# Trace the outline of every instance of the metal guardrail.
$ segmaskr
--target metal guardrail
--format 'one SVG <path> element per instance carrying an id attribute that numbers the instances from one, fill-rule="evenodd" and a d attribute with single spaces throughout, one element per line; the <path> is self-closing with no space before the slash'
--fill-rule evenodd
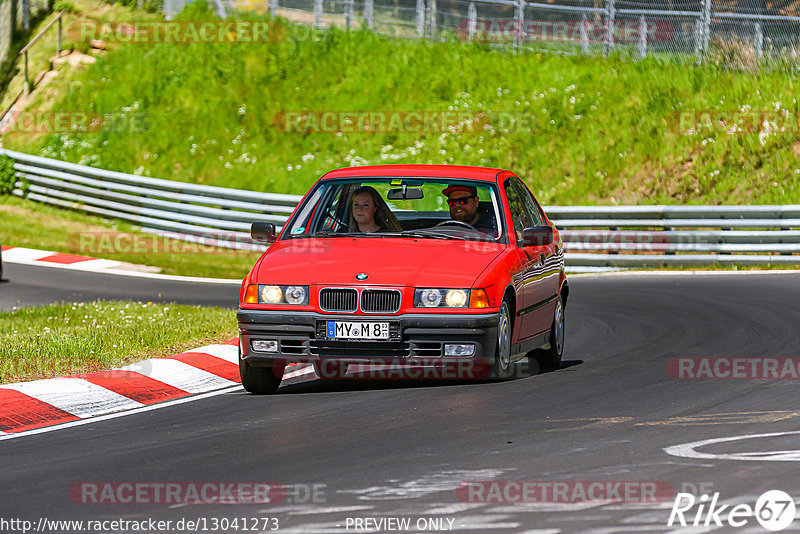
<path id="1" fill-rule="evenodd" d="M 634 267 L 722 265 L 800 265 L 800 238 L 800 205 L 750 206 L 548 206 L 545 211 L 561 230 L 568 267 Z M 249 229 L 252 222 L 263 221 L 283 224 L 302 197 L 297 195 L 272 194 L 193 184 L 126 174 L 0 149 L 0 153 L 13 158 L 19 182 L 14 194 L 44 203 L 125 221 L 141 226 L 143 231 L 218 246 L 259 250 L 265 248 L 249 239 Z"/>
<path id="2" fill-rule="evenodd" d="M 263 193 L 186 183 L 121 173 L 0 149 L 0 154 L 4 154 L 14 159 L 18 180 L 14 194 L 48 204 L 121 220 L 141 226 L 143 231 L 218 246 L 253 249 L 264 248 L 253 243 L 249 236 L 250 224 L 255 221 L 273 222 L 279 225 L 283 223 L 302 197 L 297 195 L 286 195 Z"/>

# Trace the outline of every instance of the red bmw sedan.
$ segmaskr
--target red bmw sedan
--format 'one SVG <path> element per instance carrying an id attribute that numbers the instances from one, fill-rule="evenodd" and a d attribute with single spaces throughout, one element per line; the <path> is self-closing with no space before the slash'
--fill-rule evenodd
<path id="1" fill-rule="evenodd" d="M 342 376 L 352 364 L 416 366 L 454 366 L 462 372 L 457 378 L 510 378 L 516 364 L 527 358 L 552 367 L 561 363 L 564 345 L 564 312 L 569 292 L 560 235 L 522 180 L 511 171 L 491 168 L 437 165 L 384 165 L 338 169 L 325 174 L 305 196 L 278 235 L 272 223 L 253 223 L 252 239 L 271 244 L 242 282 L 237 316 L 239 327 L 240 373 L 244 389 L 258 395 L 277 391 L 288 362 L 312 363 L 321 377 Z"/>

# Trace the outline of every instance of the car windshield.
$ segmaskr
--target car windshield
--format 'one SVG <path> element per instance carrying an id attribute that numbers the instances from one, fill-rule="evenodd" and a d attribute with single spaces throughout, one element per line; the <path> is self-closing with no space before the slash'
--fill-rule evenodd
<path id="1" fill-rule="evenodd" d="M 482 240 L 492 241 L 504 238 L 501 210 L 496 187 L 489 182 L 424 178 L 395 177 L 371 178 L 322 181 L 311 193 L 284 230 L 282 238 L 366 236 L 375 237 L 407 236 L 437 239 Z"/>

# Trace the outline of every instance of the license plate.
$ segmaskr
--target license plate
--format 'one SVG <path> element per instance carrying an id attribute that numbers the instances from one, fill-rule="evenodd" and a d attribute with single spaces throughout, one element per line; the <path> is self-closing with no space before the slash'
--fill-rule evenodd
<path id="1" fill-rule="evenodd" d="M 356 322 L 334 321 L 327 321 L 327 335 L 328 339 L 366 340 L 389 340 L 389 322 Z"/>

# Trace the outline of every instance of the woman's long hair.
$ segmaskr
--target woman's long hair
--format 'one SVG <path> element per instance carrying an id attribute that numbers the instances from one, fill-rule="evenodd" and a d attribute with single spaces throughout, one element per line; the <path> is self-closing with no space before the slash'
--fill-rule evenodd
<path id="1" fill-rule="evenodd" d="M 370 186 L 361 186 L 352 192 L 351 199 L 360 194 L 364 193 L 368 193 L 376 207 L 376 211 L 374 217 L 376 224 L 390 232 L 401 232 L 402 228 L 394 215 L 378 191 Z M 351 224 L 355 224 L 353 221 Z"/>

